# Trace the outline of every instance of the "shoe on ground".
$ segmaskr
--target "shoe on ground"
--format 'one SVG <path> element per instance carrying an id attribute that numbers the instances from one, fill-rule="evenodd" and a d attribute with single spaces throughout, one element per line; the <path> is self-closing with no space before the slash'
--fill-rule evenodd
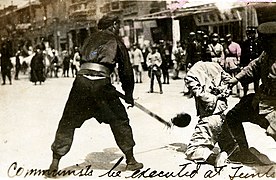
<path id="1" fill-rule="evenodd" d="M 215 167 L 221 167 L 225 165 L 227 161 L 228 157 L 227 153 L 226 152 L 222 152 L 219 154 L 218 155 L 215 161 Z"/>
<path id="2" fill-rule="evenodd" d="M 138 162 L 133 162 L 135 163 L 128 163 L 126 166 L 126 170 L 131 171 L 135 171 L 143 168 L 143 164 Z"/>

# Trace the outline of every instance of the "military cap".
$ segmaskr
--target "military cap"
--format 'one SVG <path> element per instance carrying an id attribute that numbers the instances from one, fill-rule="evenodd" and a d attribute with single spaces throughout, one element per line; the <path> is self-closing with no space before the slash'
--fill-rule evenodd
<path id="1" fill-rule="evenodd" d="M 257 29 L 258 31 L 258 33 L 266 35 L 276 35 L 276 22 L 265 22 L 267 23 L 263 23 L 259 25 Z"/>
<path id="2" fill-rule="evenodd" d="M 196 31 L 197 34 L 204 34 L 204 32 L 200 30 Z"/>
<path id="3" fill-rule="evenodd" d="M 232 37 L 232 35 L 231 34 L 227 34 L 225 37 L 227 38 L 225 39 L 228 39 Z"/>
<path id="4" fill-rule="evenodd" d="M 112 26 L 114 22 L 119 22 L 119 17 L 114 15 L 105 15 L 99 20 L 98 25 L 98 29 L 106 29 L 111 26 Z"/>
<path id="5" fill-rule="evenodd" d="M 214 38 L 218 38 L 220 36 L 216 33 L 213 33 L 212 36 Z"/>
<path id="6" fill-rule="evenodd" d="M 159 46 L 155 43 L 153 44 L 152 44 L 151 48 L 153 49 L 157 49 L 158 47 Z"/>
<path id="7" fill-rule="evenodd" d="M 217 33 L 213 33 L 211 37 L 213 38 L 211 39 L 217 39 L 218 40 L 219 39 L 219 35 Z"/>
<path id="8" fill-rule="evenodd" d="M 258 27 L 252 26 L 248 26 L 246 30 L 246 32 L 256 32 L 257 28 Z"/>
<path id="9" fill-rule="evenodd" d="M 190 31 L 189 36 L 194 36 L 195 34 L 195 32 L 191 32 Z"/>

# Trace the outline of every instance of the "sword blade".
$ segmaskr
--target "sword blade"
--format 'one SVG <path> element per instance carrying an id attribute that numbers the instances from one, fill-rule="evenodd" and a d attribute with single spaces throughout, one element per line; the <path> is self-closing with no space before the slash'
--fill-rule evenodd
<path id="1" fill-rule="evenodd" d="M 169 128 L 173 127 L 172 126 L 171 123 L 168 122 L 158 115 L 154 113 L 142 105 L 137 102 L 134 102 L 134 106 L 141 110 L 147 114 L 154 118 L 165 125 Z M 119 97 L 125 100 L 125 95 L 118 91 L 117 92 Z"/>

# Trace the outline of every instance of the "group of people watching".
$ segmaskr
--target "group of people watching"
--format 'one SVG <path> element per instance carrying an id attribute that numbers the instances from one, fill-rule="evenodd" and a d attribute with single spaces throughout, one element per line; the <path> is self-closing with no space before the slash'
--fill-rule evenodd
<path id="1" fill-rule="evenodd" d="M 228 34 L 224 37 L 220 37 L 217 33 L 213 33 L 209 36 L 205 34 L 201 31 L 197 31 L 196 33 L 192 32 L 189 35 L 189 41 L 187 45 L 186 51 L 187 55 L 185 64 L 189 68 L 197 62 L 201 60 L 211 62 L 216 62 L 228 73 L 233 77 L 244 67 L 248 65 L 250 61 L 251 61 L 259 56 L 263 50 L 257 38 L 257 32 L 256 27 L 248 27 L 246 31 L 247 39 L 240 44 L 234 41 L 232 35 Z M 244 95 L 246 95 L 248 90 L 248 85 L 244 85 Z M 254 90 L 257 90 L 258 82 L 254 82 Z M 240 93 L 240 88 L 236 87 L 238 97 Z"/>
<path id="2" fill-rule="evenodd" d="M 231 36 L 227 35 L 226 48 L 218 44 L 216 49 L 221 49 L 219 56 L 214 56 L 219 51 L 215 51 L 214 38 L 216 43 L 219 36 L 213 34 L 213 42 L 203 51 L 205 55 L 209 53 L 210 60 L 202 58 L 192 64 L 184 79 L 189 90 L 195 99 L 197 112 L 199 119 L 185 153 L 188 159 L 200 163 L 207 163 L 218 167 L 224 165 L 228 160 L 245 164 L 266 164 L 272 162 L 263 161 L 258 157 L 261 153 L 249 147 L 242 122 L 250 122 L 258 125 L 266 130 L 266 134 L 276 140 L 276 118 L 275 107 L 276 103 L 275 94 L 276 64 L 275 60 L 276 30 L 276 22 L 269 22 L 259 25 L 258 30 L 260 41 L 255 40 L 256 28 L 248 28 L 247 33 L 248 39 L 242 43 L 241 48 L 239 44 L 233 42 Z M 245 94 L 240 100 L 232 109 L 228 110 L 227 100 L 233 87 L 239 82 L 245 87 Z M 255 92 L 247 95 L 248 84 L 254 82 L 255 84 Z M 214 152 L 214 146 L 218 143 L 220 150 L 219 154 Z M 201 53 L 194 53 L 195 57 Z M 263 83 L 259 87 L 259 80 Z M 211 47 L 212 53 L 207 49 Z"/>

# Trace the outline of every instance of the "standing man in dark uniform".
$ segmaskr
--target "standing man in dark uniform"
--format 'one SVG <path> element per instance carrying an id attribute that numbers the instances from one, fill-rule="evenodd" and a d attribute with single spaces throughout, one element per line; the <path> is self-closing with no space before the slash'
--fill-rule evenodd
<path id="1" fill-rule="evenodd" d="M 276 22 L 268 22 L 261 24 L 258 28 L 258 33 L 261 38 L 261 42 L 264 52 L 256 59 L 252 61 L 227 83 L 233 86 L 239 82 L 242 84 L 248 84 L 254 82 L 254 80 L 261 80 L 262 83 L 257 92 L 242 97 L 239 103 L 227 113 L 220 139 L 220 147 L 227 152 L 232 151 L 237 144 L 240 150 L 234 152 L 229 158 L 243 163 L 254 163 L 258 162 L 248 149 L 249 145 L 248 144 L 242 122 L 250 122 L 258 125 L 266 130 L 266 134 L 272 137 L 276 142 Z M 231 133 L 227 133 L 229 128 Z M 234 141 L 230 139 L 236 139 Z"/>
<path id="2" fill-rule="evenodd" d="M 122 88 L 125 92 L 125 102 L 134 106 L 133 94 L 134 86 L 134 76 L 127 49 L 119 37 L 118 38 L 120 22 L 118 16 L 103 16 L 98 23 L 98 31 L 91 35 L 85 42 L 82 48 L 81 54 L 82 52 L 81 66 L 73 85 L 56 133 L 55 139 L 52 145 L 53 157 L 52 163 L 49 170 L 51 172 L 58 170 L 58 165 L 61 157 L 67 154 L 72 144 L 75 129 L 80 128 L 85 121 L 93 117 L 100 123 L 105 123 L 110 125 L 117 144 L 126 157 L 126 170 L 137 170 L 143 168 L 143 164 L 136 161 L 133 154 L 133 148 L 135 144 L 128 116 L 124 106 L 120 100 L 117 92 L 114 86 L 112 86 L 110 76 L 116 65 L 118 63 L 119 76 L 122 83 Z"/>
<path id="3" fill-rule="evenodd" d="M 12 64 L 10 59 L 12 55 L 11 54 L 12 49 L 11 48 L 11 42 L 8 40 L 7 40 L 2 44 L 1 51 L 1 70 L 3 83 L 1 84 L 4 85 L 6 84 L 6 75 L 8 78 L 11 86 L 12 82 L 11 75 Z"/>
<path id="4" fill-rule="evenodd" d="M 15 80 L 19 80 L 18 76 L 21 69 L 21 66 L 20 59 L 21 52 L 22 51 L 18 50 L 15 56 L 16 61 L 15 66 Z"/>
<path id="5" fill-rule="evenodd" d="M 241 67 L 245 67 L 246 66 L 253 60 L 259 57 L 262 52 L 262 48 L 261 48 L 257 38 L 256 37 L 256 27 L 248 27 L 246 31 L 247 39 L 242 43 L 241 50 L 242 48 L 241 54 L 241 58 L 240 63 Z M 259 80 L 255 80 L 254 83 L 254 91 L 257 92 L 259 85 Z M 243 86 L 244 91 L 244 95 L 246 95 L 248 91 L 248 84 Z"/>
<path id="6" fill-rule="evenodd" d="M 202 60 L 202 37 L 203 39 L 202 31 L 197 31 L 197 33 L 191 32 L 190 31 L 189 37 L 189 41 L 187 49 L 187 58 L 188 68 L 190 68 L 197 62 Z"/>

